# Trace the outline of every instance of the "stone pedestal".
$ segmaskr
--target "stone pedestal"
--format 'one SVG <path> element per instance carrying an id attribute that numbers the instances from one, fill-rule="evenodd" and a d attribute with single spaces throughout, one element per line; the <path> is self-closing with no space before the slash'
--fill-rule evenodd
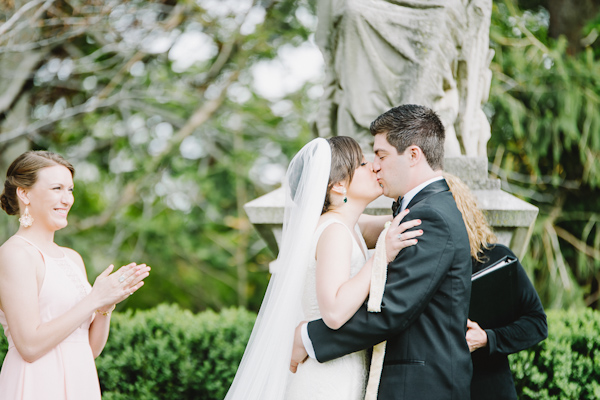
<path id="1" fill-rule="evenodd" d="M 523 258 L 529 242 L 534 223 L 538 213 L 538 208 L 500 189 L 501 183 L 499 179 L 489 179 L 487 172 L 487 159 L 483 157 L 457 157 L 455 158 L 446 158 L 444 167 L 446 171 L 459 177 L 467 184 L 478 201 L 478 206 L 483 212 L 488 222 L 493 228 L 499 242 L 509 247 L 519 258 Z"/>
<path id="2" fill-rule="evenodd" d="M 533 226 L 538 213 L 538 208 L 500 189 L 500 181 L 496 179 L 489 179 L 487 173 L 487 158 L 482 158 L 457 157 L 445 159 L 445 170 L 461 178 L 469 187 L 477 198 L 479 206 L 483 211 L 488 221 L 493 228 L 499 243 L 509 246 L 519 258 L 523 257 L 528 244 Z M 281 236 L 284 207 L 283 190 L 280 188 L 247 203 L 244 207 L 249 219 L 253 224 L 274 254 L 278 255 L 278 246 Z M 382 196 L 369 204 L 365 212 L 369 214 L 378 215 L 391 214 L 392 199 Z"/>

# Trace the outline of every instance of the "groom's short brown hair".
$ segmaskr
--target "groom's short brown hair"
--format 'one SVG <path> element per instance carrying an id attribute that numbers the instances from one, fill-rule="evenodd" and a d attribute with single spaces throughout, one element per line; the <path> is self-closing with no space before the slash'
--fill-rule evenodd
<path id="1" fill-rule="evenodd" d="M 408 146 L 414 145 L 420 147 L 428 163 L 433 170 L 439 170 L 443 169 L 445 130 L 437 114 L 432 110 L 426 107 L 418 105 L 407 104 L 393 108 L 376 118 L 370 125 L 370 131 L 373 136 L 380 134 L 386 134 L 386 138 L 389 144 L 395 147 L 399 154 L 402 154 Z"/>

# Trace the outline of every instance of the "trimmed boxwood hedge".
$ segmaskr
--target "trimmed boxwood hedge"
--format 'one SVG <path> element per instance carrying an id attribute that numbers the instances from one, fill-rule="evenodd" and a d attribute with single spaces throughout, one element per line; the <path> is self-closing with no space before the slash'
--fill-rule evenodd
<path id="1" fill-rule="evenodd" d="M 256 315 L 243 309 L 226 309 L 218 313 L 207 311 L 195 315 L 174 305 L 162 305 L 154 309 L 114 315 L 110 337 L 102 355 L 96 361 L 104 400 L 138 399 L 142 400 L 223 399 L 232 381 L 248 340 Z"/>
<path id="2" fill-rule="evenodd" d="M 553 310 L 547 313 L 548 317 L 549 337 L 538 345 L 509 357 L 517 391 L 521 400 L 530 399 L 554 399 L 559 400 L 600 399 L 600 312 L 589 309 L 573 311 L 563 311 Z"/>
<path id="3" fill-rule="evenodd" d="M 104 400 L 129 399 L 144 400 L 223 399 L 232 380 L 257 314 L 241 309 L 226 309 L 218 313 L 211 311 L 193 314 L 174 305 L 162 305 L 154 309 L 134 312 L 115 313 L 112 319 L 111 335 L 102 355 L 96 360 Z M 575 311 L 548 311 L 549 338 L 535 347 L 511 356 L 510 361 L 520 399 L 600 399 L 600 312 L 589 310 Z M 0 361 L 3 360 L 6 349 L 6 339 L 0 334 Z"/>
<path id="4" fill-rule="evenodd" d="M 223 399 L 235 374 L 256 317 L 255 313 L 236 308 L 226 309 L 218 313 L 209 310 L 195 315 L 174 305 L 161 305 L 153 309 L 133 312 L 113 313 L 109 339 L 103 352 L 96 360 L 103 400 L 144 400 Z M 7 347 L 6 337 L 0 333 L 0 363 L 4 359 Z"/>

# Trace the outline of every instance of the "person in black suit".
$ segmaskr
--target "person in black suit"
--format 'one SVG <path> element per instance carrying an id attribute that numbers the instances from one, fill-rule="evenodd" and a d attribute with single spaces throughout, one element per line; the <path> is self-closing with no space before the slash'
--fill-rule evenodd
<path id="1" fill-rule="evenodd" d="M 518 399 L 507 356 L 530 347 L 547 338 L 548 333 L 546 315 L 538 295 L 521 264 L 517 263 L 517 284 L 519 299 L 515 320 L 506 326 L 493 329 L 482 328 L 476 321 L 468 321 L 468 328 L 466 338 L 470 348 L 473 366 L 473 376 L 471 384 L 471 400 L 514 400 Z M 482 213 L 477 206 L 476 200 L 466 185 L 456 177 L 445 173 L 445 178 L 454 196 L 468 229 L 472 259 L 472 273 L 478 272 L 507 255 L 516 259 L 515 255 L 507 246 L 495 244 L 496 238 Z"/>
<path id="2" fill-rule="evenodd" d="M 417 245 L 405 249 L 388 265 L 386 285 L 380 313 L 369 313 L 364 304 L 347 323 L 337 330 L 330 329 L 320 320 L 302 324 L 297 328 L 290 369 L 294 371 L 298 364 L 304 360 L 308 352 L 321 363 L 366 348 L 387 340 L 387 346 L 378 394 L 379 399 L 441 400 L 446 399 L 466 400 L 470 399 L 471 363 L 469 348 L 465 338 L 471 286 L 471 267 L 469 241 L 462 217 L 442 175 L 442 166 L 444 154 L 444 128 L 437 115 L 425 106 L 403 105 L 394 108 L 378 117 L 371 125 L 371 132 L 374 137 L 375 160 L 373 166 L 385 196 L 399 199 L 394 208 L 394 215 L 406 208 L 410 209 L 409 218 L 422 220 L 420 227 L 424 232 Z"/>

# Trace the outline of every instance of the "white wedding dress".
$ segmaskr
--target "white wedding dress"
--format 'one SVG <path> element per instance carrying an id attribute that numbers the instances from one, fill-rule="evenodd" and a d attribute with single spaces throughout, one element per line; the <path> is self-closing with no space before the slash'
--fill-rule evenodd
<path id="1" fill-rule="evenodd" d="M 362 350 L 324 363 L 320 363 L 314 359 L 310 358 L 304 363 L 300 365 L 297 372 L 290 378 L 286 393 L 285 400 L 355 400 L 364 399 L 367 376 L 367 370 L 366 351 Z M 315 231 L 310 252 L 312 255 L 306 273 L 306 279 L 302 299 L 302 306 L 305 320 L 309 321 L 321 318 L 317 300 L 316 287 L 316 261 L 314 256 L 318 239 L 327 226 L 333 223 L 344 224 L 338 220 L 330 219 L 321 224 Z M 353 245 L 349 278 L 355 275 L 366 262 L 367 247 L 357 225 L 355 226 L 360 245 L 354 238 L 348 228 L 348 233 L 352 238 Z"/>

